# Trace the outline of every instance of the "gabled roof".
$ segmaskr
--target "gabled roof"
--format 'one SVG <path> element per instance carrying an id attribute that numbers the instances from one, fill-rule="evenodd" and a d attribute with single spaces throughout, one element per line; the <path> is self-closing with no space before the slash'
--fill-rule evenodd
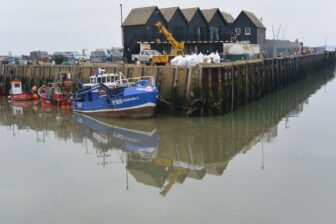
<path id="1" fill-rule="evenodd" d="M 186 9 L 181 9 L 181 10 L 183 14 L 189 23 L 191 21 L 195 14 L 199 11 L 201 10 L 198 8 L 188 8 Z"/>
<path id="2" fill-rule="evenodd" d="M 219 12 L 219 9 L 218 8 L 215 8 L 211 9 L 207 9 L 201 10 L 204 16 L 208 23 L 211 22 L 211 21 L 215 15 L 218 10 Z"/>
<path id="3" fill-rule="evenodd" d="M 122 25 L 123 26 L 127 26 L 142 25 L 146 24 L 150 17 L 157 8 L 156 6 L 152 6 L 150 7 L 138 8 L 132 9 L 130 13 L 125 20 Z"/>
<path id="4" fill-rule="evenodd" d="M 173 7 L 169 8 L 164 8 L 160 9 L 161 12 L 165 19 L 169 22 L 172 19 L 173 15 L 180 9 L 177 7 Z"/>
<path id="5" fill-rule="evenodd" d="M 255 15 L 254 13 L 247 11 L 243 10 L 241 13 L 241 14 L 245 14 L 252 22 L 255 26 L 259 28 L 263 28 L 266 29 L 266 28 L 262 23 Z"/>
<path id="6" fill-rule="evenodd" d="M 234 21 L 234 17 L 230 14 L 223 11 L 222 14 L 223 18 L 225 19 L 227 23 L 233 23 Z"/>

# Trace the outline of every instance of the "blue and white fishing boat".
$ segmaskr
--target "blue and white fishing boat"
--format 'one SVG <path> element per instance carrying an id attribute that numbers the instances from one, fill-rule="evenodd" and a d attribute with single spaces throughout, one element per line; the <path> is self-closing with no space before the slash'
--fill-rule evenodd
<path id="1" fill-rule="evenodd" d="M 115 84 L 113 88 L 99 82 L 94 85 L 91 85 L 77 92 L 73 96 L 72 107 L 75 112 L 90 114 L 95 115 L 100 115 L 108 117 L 138 118 L 149 118 L 153 116 L 157 101 L 159 92 L 155 84 L 155 77 L 143 77 L 126 79 L 120 72 L 119 76 L 114 79 Z"/>

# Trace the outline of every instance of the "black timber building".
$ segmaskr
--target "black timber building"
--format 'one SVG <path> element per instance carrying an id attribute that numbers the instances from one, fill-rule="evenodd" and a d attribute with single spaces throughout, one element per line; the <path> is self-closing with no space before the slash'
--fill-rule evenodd
<path id="1" fill-rule="evenodd" d="M 186 41 L 186 37 L 188 34 L 188 21 L 187 21 L 179 7 L 174 7 L 170 8 L 167 8 L 159 9 L 166 20 L 168 25 L 168 29 L 174 36 L 177 41 Z"/>
<path id="2" fill-rule="evenodd" d="M 243 42 L 248 42 L 251 44 L 259 44 L 261 49 L 261 51 L 265 51 L 266 33 L 266 28 L 262 23 L 255 15 L 254 13 L 246 11 L 242 11 L 232 24 L 232 29 L 234 30 L 236 38 L 236 41 Z"/>
<path id="3" fill-rule="evenodd" d="M 171 47 L 167 42 L 165 37 L 161 35 L 155 25 L 156 22 L 161 21 L 166 28 L 172 33 L 176 40 L 185 42 L 185 51 L 187 54 L 195 52 L 202 52 L 213 51 L 223 52 L 223 42 L 244 41 L 253 44 L 260 44 L 262 50 L 265 42 L 265 33 L 266 29 L 258 18 L 252 12 L 242 11 L 239 16 L 235 19 L 229 14 L 218 9 L 209 9 L 201 10 L 197 8 L 181 9 L 177 7 L 159 9 L 157 6 L 138 8 L 132 10 L 125 20 L 122 26 L 123 32 L 124 55 L 129 61 L 132 54 L 137 54 L 140 50 L 140 46 L 150 46 L 151 49 L 155 49 L 164 52 L 170 52 Z"/>
<path id="4" fill-rule="evenodd" d="M 139 53 L 140 49 L 139 42 L 155 42 L 160 36 L 155 25 L 156 22 L 161 21 L 163 25 L 167 26 L 167 22 L 161 13 L 161 11 L 155 6 L 152 7 L 138 8 L 132 10 L 125 20 L 122 25 L 124 53 L 124 57 L 129 60 L 131 58 L 131 54 Z"/>

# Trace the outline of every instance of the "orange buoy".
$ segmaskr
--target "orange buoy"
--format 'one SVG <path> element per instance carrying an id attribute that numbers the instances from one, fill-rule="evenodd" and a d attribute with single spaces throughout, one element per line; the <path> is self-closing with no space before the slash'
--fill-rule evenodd
<path id="1" fill-rule="evenodd" d="M 36 100 L 40 99 L 39 98 L 38 94 L 34 93 L 33 95 L 33 99 Z"/>
<path id="2" fill-rule="evenodd" d="M 37 92 L 37 86 L 33 86 L 32 88 L 32 92 L 35 93 Z"/>

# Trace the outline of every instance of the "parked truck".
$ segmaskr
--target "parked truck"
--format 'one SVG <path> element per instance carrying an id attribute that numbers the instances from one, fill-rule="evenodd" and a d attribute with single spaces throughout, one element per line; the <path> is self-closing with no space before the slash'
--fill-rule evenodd
<path id="1" fill-rule="evenodd" d="M 161 53 L 155 50 L 143 50 L 138 54 L 132 54 L 131 59 L 133 63 L 137 63 L 139 62 L 143 64 L 151 64 L 153 56 L 157 56 L 162 54 Z"/>

